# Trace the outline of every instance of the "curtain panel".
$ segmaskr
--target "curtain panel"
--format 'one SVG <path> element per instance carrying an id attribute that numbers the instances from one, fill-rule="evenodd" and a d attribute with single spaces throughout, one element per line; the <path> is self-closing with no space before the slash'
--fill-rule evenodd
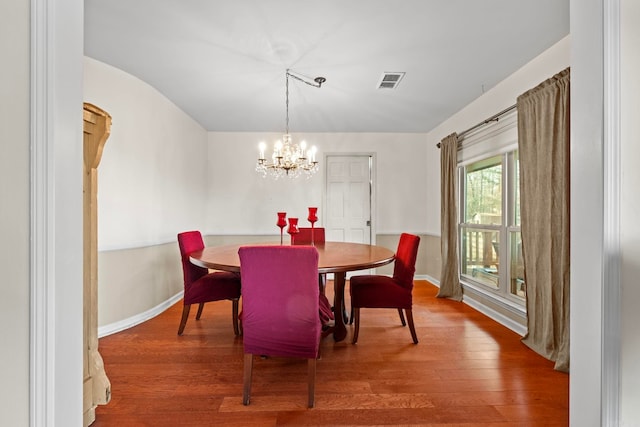
<path id="1" fill-rule="evenodd" d="M 458 228 L 456 186 L 458 139 L 457 132 L 442 139 L 440 148 L 441 152 L 441 255 L 442 263 L 440 287 L 437 297 L 449 298 L 454 300 L 461 301 L 463 296 L 459 276 L 457 242 L 458 238 Z"/>
<path id="2" fill-rule="evenodd" d="M 569 364 L 570 219 L 570 71 L 568 68 L 521 95 L 517 98 L 518 120 L 518 137 L 520 170 L 521 233 L 525 274 L 528 333 L 522 338 L 525 344 L 541 355 L 556 362 L 555 369 L 568 372 Z"/>

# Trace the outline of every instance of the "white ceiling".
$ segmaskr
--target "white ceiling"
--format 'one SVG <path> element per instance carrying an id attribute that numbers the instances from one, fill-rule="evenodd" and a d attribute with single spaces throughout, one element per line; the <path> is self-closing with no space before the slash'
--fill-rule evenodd
<path id="1" fill-rule="evenodd" d="M 85 54 L 130 73 L 156 88 L 209 131 L 264 131 L 283 132 L 285 125 L 285 72 L 287 68 L 310 79 L 323 75 L 327 80 L 320 89 L 290 79 L 290 132 L 427 132 L 558 41 L 569 33 L 569 0 L 327 0 L 323 2 L 300 0 L 85 0 Z M 376 89 L 383 72 L 407 72 L 397 89 Z"/>

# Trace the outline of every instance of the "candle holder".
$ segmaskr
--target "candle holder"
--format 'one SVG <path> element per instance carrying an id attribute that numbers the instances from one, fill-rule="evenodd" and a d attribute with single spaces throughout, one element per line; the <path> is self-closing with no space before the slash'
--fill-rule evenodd
<path id="1" fill-rule="evenodd" d="M 288 219 L 289 225 L 287 232 L 291 237 L 291 242 L 293 245 L 293 235 L 299 233 L 298 224 L 298 218 L 290 218 Z"/>
<path id="2" fill-rule="evenodd" d="M 309 207 L 308 210 L 308 220 L 311 224 L 311 245 L 314 245 L 314 223 L 318 220 L 317 213 L 317 207 Z"/>
<path id="3" fill-rule="evenodd" d="M 284 228 L 287 224 L 286 216 L 286 212 L 279 212 L 277 213 L 278 219 L 276 225 L 280 228 L 281 238 L 281 246 L 283 243 L 283 230 Z"/>

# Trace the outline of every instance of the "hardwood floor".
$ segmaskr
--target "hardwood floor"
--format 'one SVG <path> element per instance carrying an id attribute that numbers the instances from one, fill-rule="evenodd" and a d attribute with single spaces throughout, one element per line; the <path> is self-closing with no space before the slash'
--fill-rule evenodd
<path id="1" fill-rule="evenodd" d="M 155 318 L 133 328 L 100 339 L 99 345 L 112 386 L 112 402 L 97 408 L 95 426 L 216 426 L 337 425 L 479 426 L 568 426 L 568 375 L 553 370 L 553 363 L 536 354 L 520 342 L 519 336 L 464 304 L 435 297 L 437 288 L 425 281 L 416 281 L 414 292 L 414 318 L 420 344 L 413 345 L 409 329 L 401 326 L 396 310 L 362 309 L 358 345 L 351 345 L 352 326 L 348 326 L 347 339 L 336 344 L 331 336 L 323 339 L 317 369 L 315 408 L 306 408 L 306 360 L 272 358 L 255 360 L 251 405 L 242 405 L 242 376 L 243 356 L 242 339 L 234 336 L 231 321 L 231 303 L 226 301 L 206 304 L 201 320 L 196 321 L 194 308 L 182 336 L 176 336 L 182 307 L 182 301 Z"/>

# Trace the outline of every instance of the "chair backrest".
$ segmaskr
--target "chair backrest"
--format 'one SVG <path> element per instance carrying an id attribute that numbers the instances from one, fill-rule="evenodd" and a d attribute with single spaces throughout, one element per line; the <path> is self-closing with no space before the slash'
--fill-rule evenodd
<path id="1" fill-rule="evenodd" d="M 312 227 L 299 227 L 299 233 L 293 234 L 291 239 L 292 245 L 310 245 L 312 238 Z M 322 227 L 315 227 L 313 230 L 313 239 L 314 243 L 325 243 L 325 229 Z"/>
<path id="2" fill-rule="evenodd" d="M 184 285 L 185 287 L 209 273 L 206 268 L 197 266 L 190 262 L 189 256 L 192 252 L 204 249 L 204 242 L 201 233 L 198 231 L 188 231 L 180 233 L 177 235 L 183 269 Z"/>
<path id="3" fill-rule="evenodd" d="M 420 238 L 414 235 L 406 233 L 402 233 L 399 241 L 395 259 L 393 278 L 398 283 L 407 288 L 412 288 L 418 249 Z"/>
<path id="4" fill-rule="evenodd" d="M 243 343 L 245 353 L 268 355 L 272 356 L 313 358 L 317 357 L 321 330 L 321 324 L 319 316 L 318 253 L 313 246 L 244 246 L 239 249 L 240 265 L 242 281 L 242 307 Z"/>

